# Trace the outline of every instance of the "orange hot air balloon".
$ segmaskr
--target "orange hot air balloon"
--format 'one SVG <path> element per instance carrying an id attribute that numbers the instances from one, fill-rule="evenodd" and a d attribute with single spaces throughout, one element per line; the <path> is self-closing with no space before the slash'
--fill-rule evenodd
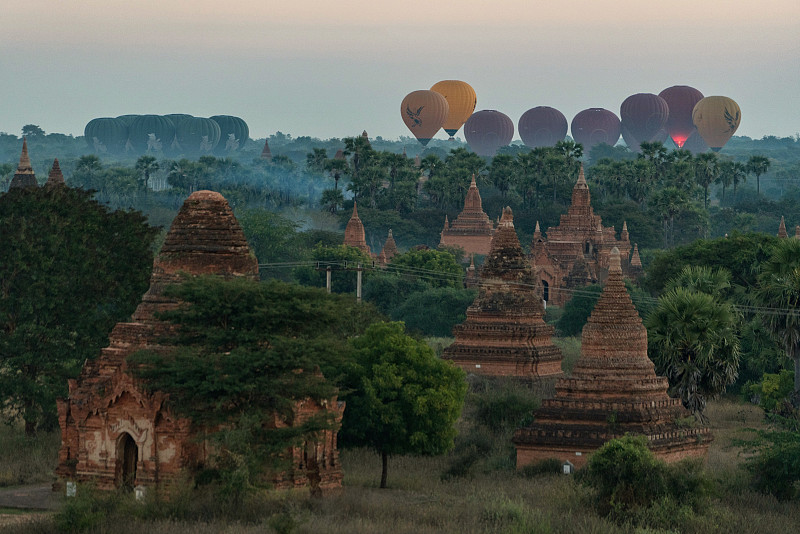
<path id="1" fill-rule="evenodd" d="M 424 147 L 442 126 L 447 118 L 449 109 L 448 102 L 442 94 L 431 90 L 417 90 L 406 95 L 401 104 L 401 116 L 404 123 Z"/>
<path id="2" fill-rule="evenodd" d="M 433 85 L 430 89 L 443 95 L 447 100 L 449 107 L 449 112 L 443 128 L 448 134 L 452 140 L 455 134 L 473 113 L 475 109 L 477 100 L 475 91 L 470 85 L 465 82 L 457 80 L 443 80 Z"/>
<path id="3" fill-rule="evenodd" d="M 710 96 L 702 99 L 695 106 L 692 113 L 692 119 L 702 139 L 714 152 L 718 152 L 734 134 L 740 124 L 741 114 L 739 106 L 734 100 L 724 96 Z"/>

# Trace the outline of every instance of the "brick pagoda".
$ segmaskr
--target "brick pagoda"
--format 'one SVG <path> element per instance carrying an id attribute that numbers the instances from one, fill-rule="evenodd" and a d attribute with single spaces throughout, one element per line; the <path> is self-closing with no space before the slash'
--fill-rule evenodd
<path id="1" fill-rule="evenodd" d="M 353 212 L 346 226 L 345 233 L 344 244 L 350 246 L 357 248 L 369 255 L 371 255 L 371 251 L 365 240 L 365 229 L 363 224 L 358 215 L 356 202 L 354 202 Z"/>
<path id="2" fill-rule="evenodd" d="M 542 299 L 526 256 L 521 247 L 514 227 L 511 209 L 506 207 L 493 239 L 491 249 L 480 271 L 479 295 L 468 308 L 465 322 L 453 328 L 455 342 L 445 349 L 442 358 L 451 360 L 467 372 L 486 375 L 537 378 L 561 375 L 561 352 L 551 341 L 555 329 L 544 322 Z"/>
<path id="3" fill-rule="evenodd" d="M 574 366 L 572 376 L 558 379 L 555 397 L 544 401 L 540 409 L 534 412 L 534 421 L 530 426 L 516 430 L 513 439 L 517 452 L 517 467 L 551 458 L 572 462 L 577 468 L 586 463 L 589 455 L 609 440 L 629 433 L 646 435 L 652 452 L 668 461 L 705 456 L 712 438 L 708 428 L 688 428 L 678 424 L 678 420 L 690 416 L 679 400 L 667 396 L 668 380 L 655 374 L 654 365 L 647 355 L 647 333 L 624 285 L 619 251 L 615 247 L 609 256 L 610 264 L 606 286 L 583 331 L 581 356 Z"/>
<path id="4" fill-rule="evenodd" d="M 23 138 L 23 143 L 21 155 L 17 169 L 9 185 L 9 189 L 16 188 L 36 188 L 38 185 L 30 160 L 28 153 L 26 138 Z"/>
<path id="5" fill-rule="evenodd" d="M 537 275 L 543 286 L 545 300 L 556 305 L 563 305 L 571 297 L 571 290 L 604 280 L 608 268 L 610 251 L 615 247 L 622 251 L 625 258 L 623 268 L 627 271 L 627 259 L 631 248 L 626 224 L 624 224 L 620 239 L 616 239 L 614 227 L 603 228 L 601 217 L 594 214 L 591 204 L 590 194 L 582 166 L 578 179 L 573 189 L 571 205 L 566 214 L 561 214 L 559 226 L 548 228 L 546 237 L 541 234 L 538 221 L 531 244 L 531 262 L 536 265 Z"/>
<path id="6" fill-rule="evenodd" d="M 482 208 L 482 200 L 473 175 L 465 200 L 464 208 L 451 225 L 446 216 L 444 227 L 441 233 L 440 246 L 457 246 L 462 248 L 466 254 L 476 254 L 485 255 L 490 253 L 492 237 L 494 233 L 494 225 Z"/>
<path id="7" fill-rule="evenodd" d="M 393 234 L 391 229 L 389 229 L 387 239 L 378 257 L 378 261 L 380 265 L 386 265 L 390 263 L 392 259 L 399 253 L 397 247 L 396 243 L 394 239 Z"/>
<path id="8" fill-rule="evenodd" d="M 62 440 L 56 473 L 61 480 L 92 481 L 100 490 L 124 486 L 153 486 L 170 482 L 204 464 L 210 456 L 209 444 L 196 439 L 196 431 L 188 420 L 177 417 L 166 407 L 167 396 L 160 392 L 147 393 L 127 370 L 126 357 L 139 350 L 167 350 L 162 341 L 175 334 L 176 326 L 156 319 L 155 313 L 175 309 L 180 303 L 164 295 L 164 288 L 180 281 L 180 273 L 195 275 L 209 274 L 258 280 L 258 264 L 227 202 L 219 193 L 199 190 L 187 199 L 173 222 L 160 252 L 154 263 L 150 286 L 129 322 L 117 323 L 110 336 L 109 344 L 96 359 L 87 360 L 78 379 L 69 381 L 69 398 L 57 400 Z M 321 434 L 318 442 L 306 443 L 286 451 L 293 464 L 275 480 L 279 487 L 306 486 L 310 479 L 318 482 L 314 489 L 323 491 L 341 486 L 342 475 L 338 462 L 335 430 L 327 430 Z M 339 422 L 344 408 L 334 397 L 320 405 L 310 400 L 295 405 L 293 420 L 300 421 L 320 411 L 332 411 Z M 288 424 L 275 419 L 276 427 Z"/>

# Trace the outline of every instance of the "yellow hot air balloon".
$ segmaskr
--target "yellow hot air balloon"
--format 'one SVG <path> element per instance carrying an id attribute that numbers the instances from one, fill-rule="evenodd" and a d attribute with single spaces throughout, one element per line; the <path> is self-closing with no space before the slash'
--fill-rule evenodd
<path id="1" fill-rule="evenodd" d="M 741 117 L 741 112 L 737 103 L 730 98 L 723 96 L 708 96 L 697 102 L 693 109 L 692 120 L 703 140 L 713 151 L 718 152 L 732 136 L 738 128 Z"/>
<path id="2" fill-rule="evenodd" d="M 401 115 L 404 122 L 424 147 L 443 125 L 447 117 L 449 108 L 447 100 L 440 93 L 430 90 L 418 90 L 410 93 L 404 98 L 401 104 Z"/>
<path id="3" fill-rule="evenodd" d="M 448 116 L 443 126 L 444 130 L 449 134 L 451 139 L 459 129 L 474 112 L 476 105 L 476 94 L 473 88 L 465 82 L 457 80 L 443 80 L 433 85 L 430 89 L 443 95 L 449 103 L 449 111 Z"/>

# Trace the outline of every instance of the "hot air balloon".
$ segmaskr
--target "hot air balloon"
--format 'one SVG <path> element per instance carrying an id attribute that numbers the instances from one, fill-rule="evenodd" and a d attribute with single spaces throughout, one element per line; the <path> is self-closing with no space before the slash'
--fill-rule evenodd
<path id="1" fill-rule="evenodd" d="M 175 130 L 175 135 L 177 143 L 183 153 L 195 155 L 200 154 L 206 154 L 210 153 L 220 140 L 220 127 L 215 121 L 208 118 L 195 117 L 192 117 L 181 120 Z"/>
<path id="2" fill-rule="evenodd" d="M 737 102 L 725 96 L 710 96 L 702 99 L 696 104 L 692 113 L 692 120 L 698 132 L 707 145 L 715 152 L 719 152 L 739 127 L 741 112 Z"/>
<path id="3" fill-rule="evenodd" d="M 401 104 L 401 116 L 405 124 L 423 146 L 427 145 L 430 140 L 442 126 L 447 118 L 449 110 L 448 102 L 442 94 L 431 90 L 417 90 L 406 95 Z"/>
<path id="4" fill-rule="evenodd" d="M 513 122 L 507 115 L 495 110 L 482 110 L 473 114 L 464 124 L 464 134 L 467 142 L 474 152 L 481 156 L 494 156 L 499 147 L 506 146 L 511 142 L 514 132 Z"/>
<path id="5" fill-rule="evenodd" d="M 123 115 L 116 117 L 117 119 L 122 120 L 128 127 L 132 123 L 135 118 L 139 117 L 139 115 L 133 114 L 126 114 L 128 115 Z"/>
<path id="6" fill-rule="evenodd" d="M 539 106 L 527 110 L 520 118 L 518 124 L 519 134 L 524 144 L 531 148 L 547 146 L 554 146 L 556 142 L 565 140 L 568 129 L 568 122 L 565 116 L 561 112 L 554 108 L 546 106 Z"/>
<path id="7" fill-rule="evenodd" d="M 630 96 L 623 101 L 620 108 L 621 130 L 623 137 L 631 150 L 638 151 L 640 142 L 651 142 L 665 126 L 669 116 L 669 107 L 666 101 L 660 96 L 650 93 L 639 93 Z"/>
<path id="8" fill-rule="evenodd" d="M 169 148 L 175 136 L 175 127 L 172 121 L 167 117 L 159 115 L 139 115 L 133 119 L 129 126 L 129 141 L 134 151 L 140 153 L 144 153 L 161 152 Z"/>
<path id="9" fill-rule="evenodd" d="M 249 130 L 248 126 L 244 120 L 238 117 L 227 115 L 218 115 L 210 117 L 213 120 L 220 126 L 220 141 L 217 145 L 214 152 L 218 155 L 226 155 L 242 148 L 249 138 Z"/>
<path id="10" fill-rule="evenodd" d="M 473 88 L 465 82 L 457 80 L 444 80 L 432 85 L 431 90 L 442 94 L 448 102 L 449 110 L 447 117 L 443 125 L 443 129 L 449 134 L 451 139 L 468 118 L 472 115 L 476 106 L 476 94 Z"/>
<path id="11" fill-rule="evenodd" d="M 589 108 L 578 113 L 573 119 L 571 123 L 571 133 L 575 141 L 583 145 L 584 152 L 588 154 L 592 147 L 598 144 L 605 143 L 611 146 L 615 145 L 620 136 L 620 119 L 612 112 L 603 108 Z"/>
<path id="12" fill-rule="evenodd" d="M 695 130 L 687 139 L 683 145 L 682 149 L 690 151 L 694 155 L 707 152 L 710 149 L 698 132 Z"/>
<path id="13" fill-rule="evenodd" d="M 662 98 L 667 102 L 669 109 L 669 116 L 665 127 L 670 137 L 678 148 L 682 148 L 685 142 L 695 129 L 692 119 L 692 111 L 697 103 L 703 98 L 703 94 L 698 90 L 689 86 L 672 86 L 660 92 L 658 96 Z"/>
<path id="14" fill-rule="evenodd" d="M 104 153 L 120 153 L 124 152 L 126 143 L 128 138 L 128 127 L 123 121 L 117 118 L 95 118 L 88 122 L 84 130 L 84 134 L 87 145 L 97 154 Z"/>

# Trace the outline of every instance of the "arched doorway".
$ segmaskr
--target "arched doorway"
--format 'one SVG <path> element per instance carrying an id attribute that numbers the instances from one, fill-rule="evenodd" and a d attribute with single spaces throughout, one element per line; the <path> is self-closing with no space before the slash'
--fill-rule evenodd
<path id="1" fill-rule="evenodd" d="M 543 290 L 542 297 L 545 302 L 549 302 L 549 285 L 547 281 L 543 280 L 541 281 Z"/>
<path id="2" fill-rule="evenodd" d="M 132 490 L 135 482 L 138 457 L 138 447 L 132 437 L 128 433 L 124 433 L 118 438 L 116 461 L 116 486 Z"/>

